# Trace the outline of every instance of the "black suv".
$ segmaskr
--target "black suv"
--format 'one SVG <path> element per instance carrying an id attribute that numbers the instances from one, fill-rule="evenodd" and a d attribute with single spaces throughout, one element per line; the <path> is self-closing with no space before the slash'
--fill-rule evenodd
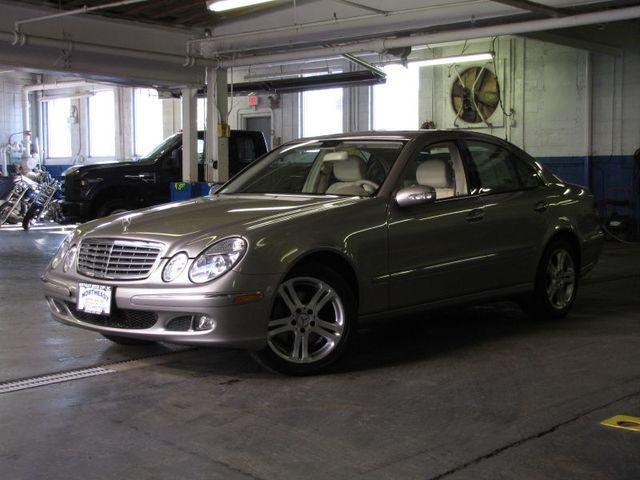
<path id="1" fill-rule="evenodd" d="M 115 213 L 163 203 L 170 201 L 170 183 L 182 181 L 182 133 L 176 133 L 167 139 L 146 156 L 137 161 L 77 166 L 71 167 L 64 172 L 62 211 L 66 223 L 83 222 Z M 266 153 L 267 147 L 262 132 L 236 130 L 231 132 L 229 143 L 229 172 L 232 176 Z M 204 131 L 199 131 L 198 136 L 198 181 L 205 181 L 204 162 Z"/>

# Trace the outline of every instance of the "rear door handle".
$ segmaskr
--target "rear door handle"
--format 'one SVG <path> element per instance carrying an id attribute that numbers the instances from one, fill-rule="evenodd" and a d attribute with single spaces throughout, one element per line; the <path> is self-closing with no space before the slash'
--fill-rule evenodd
<path id="1" fill-rule="evenodd" d="M 537 212 L 545 212 L 547 209 L 548 208 L 548 204 L 544 201 L 540 201 L 535 205 L 534 210 Z"/>
<path id="2" fill-rule="evenodd" d="M 484 219 L 484 210 L 480 208 L 472 210 L 467 214 L 466 219 L 469 222 L 476 222 L 480 221 Z"/>

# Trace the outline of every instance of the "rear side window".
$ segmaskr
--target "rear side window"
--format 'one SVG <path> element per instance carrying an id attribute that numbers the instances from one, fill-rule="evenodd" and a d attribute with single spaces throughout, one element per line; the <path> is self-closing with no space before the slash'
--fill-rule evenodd
<path id="1" fill-rule="evenodd" d="M 471 194 L 496 193 L 513 191 L 521 189 L 521 186 L 518 174 L 512 160 L 512 153 L 502 147 L 489 143 L 474 141 L 467 141 L 466 144 L 470 156 L 468 168 L 472 181 L 472 185 Z"/>
<path id="2" fill-rule="evenodd" d="M 512 157 L 513 163 L 523 188 L 527 189 L 531 188 L 535 188 L 541 185 L 543 182 L 539 174 L 532 165 L 531 165 L 525 160 L 514 155 Z"/>

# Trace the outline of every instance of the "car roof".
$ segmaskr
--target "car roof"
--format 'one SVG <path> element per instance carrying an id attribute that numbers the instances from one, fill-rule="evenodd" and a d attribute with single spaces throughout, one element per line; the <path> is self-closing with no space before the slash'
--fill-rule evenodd
<path id="1" fill-rule="evenodd" d="M 418 139 L 422 139 L 427 140 L 431 137 L 438 138 L 438 137 L 461 138 L 491 139 L 501 142 L 505 142 L 504 140 L 494 136 L 468 130 L 454 129 L 432 129 L 428 130 L 406 130 L 388 131 L 382 130 L 376 131 L 354 132 L 343 133 L 305 138 L 298 139 L 291 143 L 296 143 L 301 141 L 324 140 L 388 140 L 393 140 L 408 141 Z"/>

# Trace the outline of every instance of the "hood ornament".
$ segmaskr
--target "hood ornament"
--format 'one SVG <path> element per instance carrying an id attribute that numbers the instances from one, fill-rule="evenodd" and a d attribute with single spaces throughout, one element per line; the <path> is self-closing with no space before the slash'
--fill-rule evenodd
<path id="1" fill-rule="evenodd" d="M 127 216 L 128 217 L 124 217 L 121 221 L 122 225 L 122 232 L 125 233 L 127 232 L 131 224 L 131 218 Z"/>

